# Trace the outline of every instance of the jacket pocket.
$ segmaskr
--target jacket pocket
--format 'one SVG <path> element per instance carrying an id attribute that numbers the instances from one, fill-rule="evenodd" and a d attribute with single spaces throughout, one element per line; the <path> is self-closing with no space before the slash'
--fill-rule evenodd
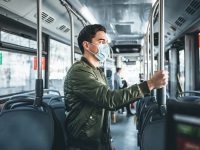
<path id="1" fill-rule="evenodd" d="M 87 123 L 86 121 L 84 129 L 86 134 L 88 138 L 93 138 L 97 139 L 101 137 L 101 131 L 100 124 L 101 116 L 99 115 L 94 111 L 89 117 Z"/>
<path id="2" fill-rule="evenodd" d="M 97 122 L 97 115 L 95 114 L 91 114 L 89 117 L 88 121 L 86 122 L 85 127 L 86 130 L 89 129 L 94 126 Z"/>

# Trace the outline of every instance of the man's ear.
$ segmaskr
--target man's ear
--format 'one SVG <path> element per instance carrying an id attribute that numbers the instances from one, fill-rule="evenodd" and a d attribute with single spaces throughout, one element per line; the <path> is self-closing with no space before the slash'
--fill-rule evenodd
<path id="1" fill-rule="evenodd" d="M 87 41 L 83 41 L 83 43 L 82 44 L 84 49 L 89 49 L 89 45 Z"/>

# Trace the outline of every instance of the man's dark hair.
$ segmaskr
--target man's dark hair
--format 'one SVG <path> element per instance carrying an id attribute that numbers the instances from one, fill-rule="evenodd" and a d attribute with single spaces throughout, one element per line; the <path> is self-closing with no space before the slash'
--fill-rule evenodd
<path id="1" fill-rule="evenodd" d="M 92 38 L 94 38 L 97 32 L 100 31 L 104 31 L 106 34 L 106 28 L 103 26 L 99 24 L 95 24 L 93 25 L 88 25 L 83 28 L 80 32 L 78 38 L 78 44 L 80 49 L 83 55 L 84 53 L 84 49 L 82 43 L 85 41 L 92 42 Z"/>

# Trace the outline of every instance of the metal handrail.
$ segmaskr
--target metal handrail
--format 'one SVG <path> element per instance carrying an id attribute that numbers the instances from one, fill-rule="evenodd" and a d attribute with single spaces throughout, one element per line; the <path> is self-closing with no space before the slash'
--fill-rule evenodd
<path id="1" fill-rule="evenodd" d="M 69 3 L 70 2 L 68 2 L 65 0 L 60 0 L 61 4 L 64 6 L 77 17 L 78 21 L 79 19 L 83 26 L 84 26 L 89 23 L 75 11 L 72 9 Z"/>
<path id="2" fill-rule="evenodd" d="M 149 79 L 149 31 L 150 25 L 149 23 L 147 28 L 147 32 L 146 36 L 147 34 L 146 40 L 147 38 L 147 45 L 146 49 L 147 55 L 146 54 L 147 58 L 147 79 Z"/>
<path id="3" fill-rule="evenodd" d="M 165 0 L 159 0 L 159 20 L 160 24 L 158 25 L 160 25 L 159 38 L 160 55 L 159 59 L 160 58 L 159 62 L 160 62 L 159 68 L 160 70 L 164 70 L 165 54 L 165 50 L 164 35 L 165 31 L 164 33 L 164 15 L 165 17 L 164 9 L 165 11 L 164 4 Z M 159 104 L 161 112 L 161 114 L 165 115 L 166 111 L 166 87 L 164 87 L 158 90 L 158 91 L 160 95 L 159 100 L 160 100 Z"/>
<path id="4" fill-rule="evenodd" d="M 154 25 L 153 24 L 154 14 L 156 10 L 156 8 L 157 8 L 159 3 L 157 2 L 159 1 L 156 1 L 152 9 L 152 14 L 150 18 L 150 45 L 151 59 L 151 78 L 153 75 L 155 70 L 154 65 L 154 32 L 153 27 Z"/>
<path id="5" fill-rule="evenodd" d="M 42 70 L 42 29 L 41 20 L 42 4 L 42 0 L 37 0 L 37 76 L 35 88 L 36 93 L 36 97 L 34 103 L 34 105 L 39 107 L 40 106 L 41 106 L 43 94 L 43 87 Z"/>
<path id="6" fill-rule="evenodd" d="M 150 19 L 150 46 L 151 60 L 151 78 L 153 75 L 155 70 L 154 63 L 154 32 L 153 28 L 154 24 L 153 21 L 154 19 L 154 15 L 159 4 L 159 1 L 157 0 L 154 5 L 152 9 L 152 13 Z M 152 92 L 152 96 L 153 96 L 157 95 L 154 93 L 156 93 L 154 89 Z"/>
<path id="7" fill-rule="evenodd" d="M 153 62 L 154 58 L 154 50 L 153 52 L 154 47 L 152 46 L 154 46 L 153 35 L 152 26 L 153 28 L 153 21 L 152 21 L 154 17 L 154 13 L 155 13 L 157 6 L 158 8 L 159 1 L 157 0 L 152 8 L 152 11 L 150 16 L 149 17 L 149 21 L 147 26 L 146 37 L 147 47 L 146 47 L 147 57 L 147 79 L 148 79 L 153 75 L 154 71 L 154 66 Z M 149 65 L 149 50 L 151 53 L 151 75 L 150 77 L 149 67 L 150 69 Z M 150 48 L 149 45 L 149 34 L 150 36 Z M 146 57 L 146 56 L 145 55 L 143 56 Z M 145 59 L 146 62 L 146 58 Z M 144 66 L 145 68 L 145 65 Z"/>

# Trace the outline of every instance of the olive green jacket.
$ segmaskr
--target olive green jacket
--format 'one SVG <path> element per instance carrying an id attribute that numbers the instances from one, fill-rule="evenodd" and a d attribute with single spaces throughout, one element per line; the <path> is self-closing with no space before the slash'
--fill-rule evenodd
<path id="1" fill-rule="evenodd" d="M 69 143 L 78 147 L 84 150 L 109 150 L 110 141 L 109 132 L 109 110 L 115 110 L 127 104 L 135 101 L 142 97 L 150 92 L 146 82 L 142 83 L 138 85 L 133 85 L 127 88 L 113 91 L 109 89 L 107 83 L 106 78 L 102 71 L 98 68 L 96 68 L 88 62 L 86 58 L 82 57 L 81 61 L 74 63 L 68 72 L 65 80 L 64 87 L 65 102 L 70 105 L 71 110 L 67 116 L 67 120 L 66 127 L 69 140 Z"/>

